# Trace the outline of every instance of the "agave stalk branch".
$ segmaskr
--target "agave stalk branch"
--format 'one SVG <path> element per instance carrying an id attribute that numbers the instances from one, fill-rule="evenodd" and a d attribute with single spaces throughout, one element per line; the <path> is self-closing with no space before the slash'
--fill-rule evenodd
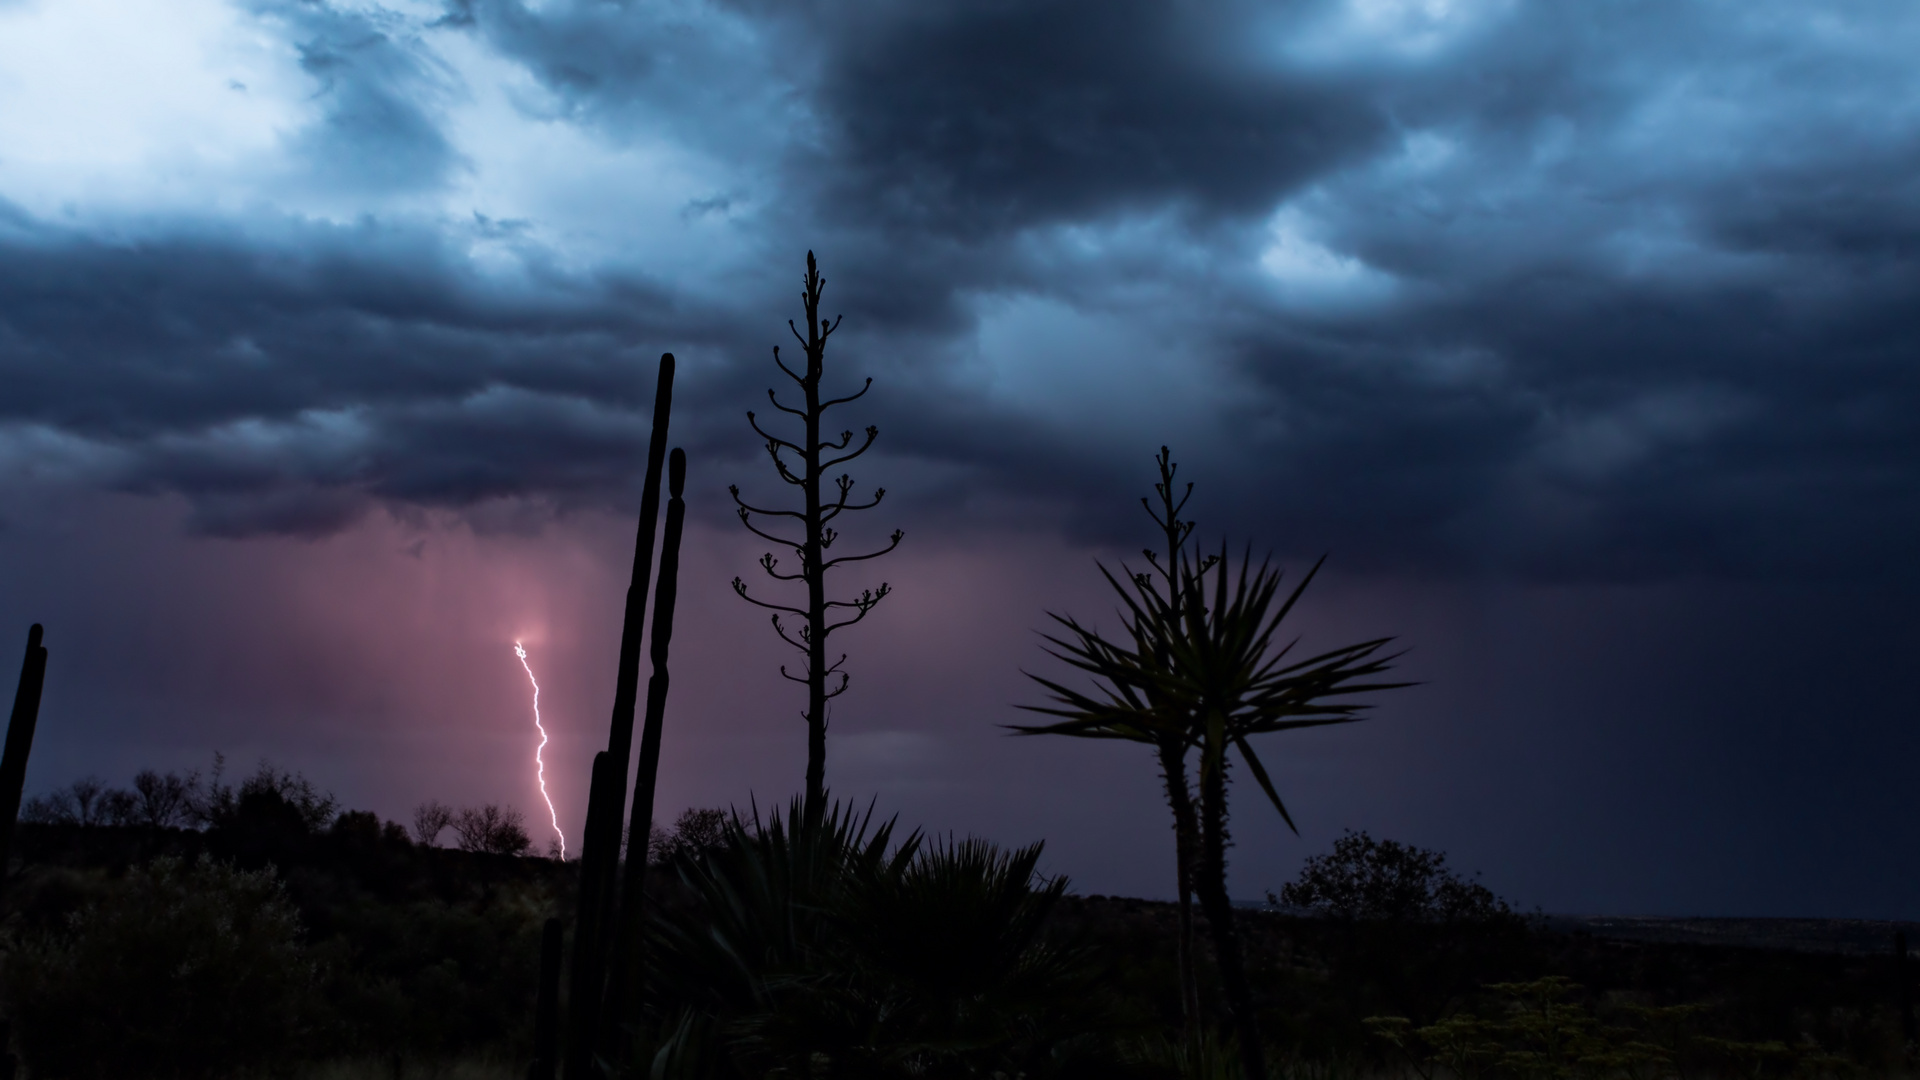
<path id="1" fill-rule="evenodd" d="M 799 387 L 804 401 L 798 406 L 782 404 L 771 389 L 768 398 L 779 412 L 801 419 L 804 430 L 797 438 L 781 438 L 762 427 L 753 412 L 748 413 L 749 426 L 763 439 L 779 479 L 802 490 L 802 506 L 799 510 L 762 508 L 744 501 L 737 486 L 729 488 L 742 524 L 756 536 L 797 553 L 798 573 L 778 572 L 771 552 L 762 557 L 761 568 L 776 582 L 801 581 L 807 590 L 804 606 L 767 602 L 751 594 L 744 579 L 734 578 L 734 591 L 748 602 L 774 612 L 773 625 L 779 637 L 808 655 L 803 679 L 781 670 L 783 676 L 809 687 L 804 717 L 808 730 L 806 808 L 816 815 L 825 807 L 825 769 L 828 702 L 846 690 L 849 678 L 837 662 L 829 663 L 828 641 L 833 633 L 861 621 L 891 590 L 885 582 L 851 600 L 829 600 L 825 590 L 825 572 L 841 565 L 875 559 L 896 549 L 904 535 L 896 530 L 883 548 L 862 554 L 825 558 L 837 535 L 829 524 L 845 512 L 872 509 L 881 503 L 886 490 L 877 488 L 865 502 L 852 499 L 853 478 L 844 474 L 835 481 L 838 495 L 822 495 L 825 471 L 860 457 L 874 445 L 879 429 L 868 425 L 860 442 L 849 428 L 836 439 L 822 436 L 822 417 L 828 409 L 860 399 L 872 386 L 868 378 L 857 392 L 835 398 L 821 397 L 825 344 L 841 323 L 838 317 L 828 322 L 819 315 L 823 283 L 813 252 L 809 252 L 801 296 L 807 329 L 804 333 L 790 320 L 788 328 L 805 353 L 805 365 L 787 366 L 776 346 L 773 359 L 782 372 Z M 802 535 L 790 539 L 762 529 L 753 521 L 757 515 L 797 520 Z M 797 635 L 790 636 L 778 618 L 783 613 L 805 620 Z M 853 616 L 836 620 L 830 617 L 835 608 L 853 611 Z M 837 688 L 829 684 L 836 673 L 840 677 Z"/>

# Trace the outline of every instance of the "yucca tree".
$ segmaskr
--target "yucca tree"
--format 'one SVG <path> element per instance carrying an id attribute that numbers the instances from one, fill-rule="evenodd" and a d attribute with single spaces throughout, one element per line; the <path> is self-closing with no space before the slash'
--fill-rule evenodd
<path id="1" fill-rule="evenodd" d="M 1193 870 L 1200 844 L 1198 821 L 1186 764 L 1191 726 L 1187 719 L 1155 700 L 1153 684 L 1107 680 L 1105 700 L 1098 700 L 1031 673 L 1065 707 L 1021 706 L 1031 711 L 1070 718 L 1065 724 L 1013 727 L 1022 734 L 1060 734 L 1141 742 L 1154 748 L 1175 824 L 1177 899 L 1176 960 L 1184 1024 L 1189 1041 L 1197 1037 L 1201 1019 L 1193 953 Z M 1177 464 L 1171 461 L 1169 447 L 1162 446 L 1156 460 L 1161 479 L 1153 487 L 1159 510 L 1144 496 L 1140 503 L 1164 535 L 1164 559 L 1150 548 L 1142 553 L 1167 586 L 1166 597 L 1176 596 L 1178 568 L 1184 546 L 1196 523 L 1179 517 L 1192 495 L 1193 483 L 1180 490 L 1176 484 Z M 1167 661 L 1164 652 L 1156 653 L 1148 637 L 1134 633 L 1128 650 L 1113 646 L 1067 615 L 1049 614 L 1067 632 L 1068 640 L 1043 634 L 1053 656 L 1098 677 L 1128 663 Z M 1135 585 L 1153 590 L 1153 578 L 1144 575 Z M 1108 581 L 1124 595 L 1127 591 L 1109 574 Z"/>
<path id="2" fill-rule="evenodd" d="M 1352 722 L 1368 707 L 1351 696 L 1408 684 L 1373 681 L 1394 659 L 1382 653 L 1390 638 L 1373 639 L 1292 661 L 1295 642 L 1279 643 L 1281 625 L 1321 566 L 1318 562 L 1282 600 L 1282 572 L 1267 559 L 1255 567 L 1245 554 L 1235 575 L 1224 543 L 1219 555 L 1196 559 L 1179 550 L 1162 570 L 1168 592 L 1165 596 L 1149 574 L 1118 576 L 1100 567 L 1122 601 L 1127 640 L 1117 645 L 1066 616 L 1055 616 L 1069 636 L 1049 639 L 1053 654 L 1096 679 L 1093 694 L 1037 677 L 1055 703 L 1033 709 L 1064 718 L 1055 724 L 1015 728 L 1025 733 L 1126 739 L 1155 745 L 1176 819 L 1177 855 L 1206 916 L 1245 1069 L 1249 1078 L 1265 1077 L 1264 1056 L 1226 888 L 1229 750 L 1236 751 L 1290 829 L 1298 830 L 1250 740 L 1255 735 Z M 1198 808 L 1195 814 L 1184 757 L 1188 749 L 1198 749 Z"/>

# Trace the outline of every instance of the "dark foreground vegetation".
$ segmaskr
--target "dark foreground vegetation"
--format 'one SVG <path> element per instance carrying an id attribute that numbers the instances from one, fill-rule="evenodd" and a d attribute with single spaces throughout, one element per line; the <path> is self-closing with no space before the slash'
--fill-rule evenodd
<path id="1" fill-rule="evenodd" d="M 33 1077 L 310 1075 L 327 1063 L 352 1063 L 351 1075 L 426 1076 L 485 1061 L 488 1075 L 522 1075 L 531 1053 L 543 921 L 571 908 L 577 863 L 430 845 L 368 813 L 339 812 L 299 777 L 267 769 L 230 791 L 226 810 L 173 824 L 22 823 L 14 847 L 21 861 L 7 893 L 5 995 L 17 1052 Z M 651 960 L 634 1073 L 665 1077 L 847 1076 L 1205 1077 L 1238 1075 L 1241 1060 L 1218 1023 L 1183 1035 L 1175 904 L 1069 894 L 1066 882 L 1037 876 L 1038 847 L 1009 852 L 978 841 L 932 840 L 838 805 L 812 824 L 796 806 L 758 818 L 695 811 L 650 839 Z M 1369 1074 L 1477 1077 L 1829 1076 L 1900 1073 L 1907 1062 L 1899 967 L 1892 957 L 1624 941 L 1546 929 L 1448 870 L 1440 856 L 1359 835 L 1314 861 L 1263 910 L 1244 910 L 1238 922 L 1259 1024 L 1273 1075 Z M 1199 949 L 1200 987 L 1214 987 L 1212 953 Z M 1203 991 L 1202 1015 L 1222 1016 L 1224 1004 Z"/>

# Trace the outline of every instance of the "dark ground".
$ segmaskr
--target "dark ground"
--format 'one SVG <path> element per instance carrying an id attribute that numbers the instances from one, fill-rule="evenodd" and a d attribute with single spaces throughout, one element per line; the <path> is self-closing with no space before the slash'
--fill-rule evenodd
<path id="1" fill-rule="evenodd" d="M 1920 926 L 1848 920 L 1549 918 L 1491 926 L 1350 924 L 1244 908 L 1240 920 L 1265 1029 L 1290 1060 L 1391 1067 L 1395 1057 L 1365 1023 L 1369 1017 L 1405 1016 L 1417 1027 L 1472 1011 L 1491 1016 L 1508 1007 L 1488 985 L 1559 976 L 1572 980 L 1571 1000 L 1609 1024 L 1639 1008 L 1699 1004 L 1693 1034 L 1735 1045 L 1778 1043 L 1863 1072 L 1903 1072 L 1908 1058 L 1900 1010 L 1906 973 L 1891 951 L 1895 929 L 1920 937 Z M 24 825 L 15 844 L 18 861 L 3 904 L 10 949 L 26 939 L 56 940 L 74 912 L 110 893 L 129 868 L 165 854 L 195 859 L 203 852 L 251 868 L 273 867 L 299 917 L 301 946 L 316 965 L 313 1019 L 300 1029 L 299 1053 L 316 1057 L 375 1054 L 426 1062 L 487 1053 L 513 1059 L 528 1052 L 540 921 L 571 910 L 573 864 L 419 847 L 392 832 L 340 828 L 311 835 Z M 1051 916 L 1051 933 L 1082 948 L 1101 971 L 1100 992 L 1116 1038 L 1152 1037 L 1175 1030 L 1179 1013 L 1174 966 L 1175 906 L 1123 898 L 1067 896 Z"/>

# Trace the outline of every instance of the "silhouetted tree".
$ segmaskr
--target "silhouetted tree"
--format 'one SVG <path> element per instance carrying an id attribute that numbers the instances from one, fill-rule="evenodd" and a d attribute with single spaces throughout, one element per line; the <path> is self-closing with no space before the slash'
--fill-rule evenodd
<path id="1" fill-rule="evenodd" d="M 1067 734 L 1080 737 L 1118 739 L 1144 743 L 1154 747 L 1175 829 L 1178 922 L 1176 956 L 1183 1013 L 1189 1043 L 1196 1037 L 1201 1020 L 1193 953 L 1193 870 L 1200 844 L 1196 806 L 1186 762 L 1191 743 L 1191 718 L 1156 699 L 1154 686 L 1123 682 L 1109 684 L 1114 697 L 1097 715 L 1073 700 L 1074 692 L 1045 678 L 1029 675 L 1070 707 L 1023 707 L 1032 711 L 1074 718 L 1064 725 L 1015 726 L 1023 734 Z M 1174 569 L 1195 523 L 1179 516 L 1193 493 L 1190 482 L 1183 491 L 1176 486 L 1177 465 L 1171 461 L 1169 449 L 1164 445 L 1156 459 L 1160 478 L 1154 486 L 1160 509 L 1143 496 L 1141 503 L 1164 536 L 1165 563 L 1153 549 L 1142 550 L 1150 565 L 1162 575 L 1169 596 L 1174 593 Z M 1050 615 L 1074 637 L 1071 642 L 1044 635 L 1053 645 L 1052 655 L 1097 675 L 1125 661 L 1116 649 L 1066 616 Z M 1131 659 L 1167 662 L 1164 651 L 1147 657 L 1136 655 Z M 1087 667 L 1094 657 L 1080 655 L 1089 651 L 1103 657 L 1094 668 Z M 1134 641 L 1136 649 L 1145 647 L 1143 640 Z"/>
<path id="2" fill-rule="evenodd" d="M 666 863 L 678 858 L 694 858 L 719 848 L 725 840 L 730 816 L 726 810 L 689 808 L 678 816 L 671 831 L 655 827 L 650 834 L 648 849 L 650 860 L 656 863 Z"/>
<path id="3" fill-rule="evenodd" d="M 1446 866 L 1446 854 L 1390 840 L 1376 840 L 1364 831 L 1348 831 L 1335 841 L 1332 853 L 1309 857 L 1297 879 L 1284 885 L 1277 895 L 1269 893 L 1269 903 L 1312 910 L 1342 920 L 1411 923 L 1489 923 L 1519 920 L 1508 904 L 1482 884 L 1459 876 Z"/>
<path id="4" fill-rule="evenodd" d="M 428 846 L 437 846 L 438 835 L 452 825 L 455 813 L 451 807 L 436 800 L 428 800 L 415 808 L 413 815 L 413 833 L 416 843 Z"/>
<path id="5" fill-rule="evenodd" d="M 199 789 L 198 772 L 191 772 L 183 777 L 171 771 L 161 774 L 151 769 L 143 769 L 133 778 L 133 790 L 136 800 L 135 813 L 140 824 L 156 829 L 181 827 L 191 821 L 191 811 Z"/>
<path id="6" fill-rule="evenodd" d="M 1124 739 L 1162 744 L 1178 728 L 1186 745 L 1199 749 L 1198 851 L 1192 854 L 1192 885 L 1207 920 L 1248 1080 L 1264 1080 L 1267 1070 L 1226 886 L 1228 750 L 1236 750 L 1291 830 L 1294 823 L 1248 739 L 1253 735 L 1354 721 L 1365 706 L 1340 700 L 1352 694 L 1404 685 L 1362 682 L 1387 669 L 1391 658 L 1378 655 L 1390 638 L 1363 642 L 1286 664 L 1292 645 L 1274 641 L 1279 627 L 1317 571 L 1318 564 L 1278 606 L 1281 571 L 1264 561 L 1256 570 L 1245 557 L 1234 579 L 1224 543 L 1219 555 L 1196 558 L 1177 550 L 1162 570 L 1166 594 L 1149 574 L 1126 574 L 1126 583 L 1100 568 L 1123 602 L 1127 640 L 1116 645 L 1068 617 L 1054 616 L 1071 638 L 1051 638 L 1053 655 L 1098 679 L 1098 697 L 1038 677 L 1057 703 L 1033 710 L 1066 718 L 1052 725 L 1016 727 L 1024 733 Z M 1172 549 L 1192 528 L 1174 518 L 1179 506 L 1168 500 L 1166 525 Z M 1177 775 L 1162 752 L 1171 801 L 1186 782 L 1183 748 Z M 1163 484 L 1170 488 L 1172 475 L 1163 450 Z"/>
<path id="7" fill-rule="evenodd" d="M 450 823 L 458 839 L 458 846 L 464 851 L 517 856 L 526 852 L 532 845 L 524 824 L 524 817 L 518 809 L 489 803 L 480 807 L 462 809 Z"/>
<path id="8" fill-rule="evenodd" d="M 235 786 L 222 783 L 225 767 L 224 755 L 217 752 L 211 776 L 192 809 L 192 819 L 213 829 L 232 823 L 237 816 L 285 816 L 303 832 L 320 832 L 330 826 L 339 807 L 338 799 L 330 792 L 321 791 L 305 775 L 281 769 L 264 759 L 260 762 L 254 774 Z"/>
<path id="9" fill-rule="evenodd" d="M 824 281 L 809 250 L 802 299 L 808 329 L 803 337 L 790 320 L 789 327 L 806 352 L 803 373 L 788 367 L 774 347 L 775 364 L 800 387 L 803 404 L 798 409 L 781 403 L 771 388 L 768 399 L 778 411 L 800 418 L 804 428 L 799 443 L 774 435 L 759 425 L 754 411 L 747 414 L 751 426 L 763 439 L 780 479 L 802 490 L 803 504 L 799 510 L 761 508 L 743 501 L 737 486 L 729 487 L 742 523 L 757 536 L 795 551 L 800 563 L 797 572 L 782 572 L 773 553 L 764 554 L 760 565 L 773 580 L 803 582 L 807 591 L 805 608 L 767 602 L 751 597 L 743 579 L 735 577 L 733 587 L 744 600 L 772 611 L 771 622 L 781 639 L 807 656 L 804 678 L 780 669 L 782 676 L 807 685 L 808 758 L 805 793 L 809 812 L 817 813 L 824 805 L 825 738 L 828 724 L 827 702 L 846 691 L 845 653 L 830 662 L 827 641 L 833 632 L 858 622 L 891 590 L 886 582 L 849 600 L 828 600 L 825 590 L 825 572 L 842 564 L 875 558 L 894 550 L 904 533 L 894 530 L 886 547 L 863 554 L 827 558 L 826 553 L 839 535 L 831 525 L 843 512 L 872 509 L 884 498 L 885 488 L 876 488 L 870 501 L 849 502 L 853 479 L 844 473 L 835 480 L 837 495 L 823 495 L 822 482 L 828 471 L 858 457 L 873 445 L 879 430 L 871 425 L 856 448 L 852 430 L 842 431 L 838 441 L 822 440 L 822 420 L 826 410 L 861 398 L 872 385 L 869 377 L 859 391 L 841 398 L 822 399 L 825 343 L 841 322 L 820 319 L 819 306 Z M 797 538 L 762 530 L 751 520 L 755 515 L 792 520 L 801 534 Z M 781 622 L 783 613 L 806 620 L 793 633 Z M 837 673 L 839 684 L 829 690 L 829 680 Z"/>
<path id="10" fill-rule="evenodd" d="M 1326 990 L 1336 998 L 1383 1000 L 1396 1012 L 1424 1024 L 1436 1019 L 1460 997 L 1497 978 L 1507 976 L 1525 937 L 1526 921 L 1483 884 L 1452 872 L 1443 853 L 1349 831 L 1334 842 L 1333 852 L 1308 858 L 1297 879 L 1266 895 L 1270 904 L 1309 910 L 1332 921 L 1330 977 Z"/>

